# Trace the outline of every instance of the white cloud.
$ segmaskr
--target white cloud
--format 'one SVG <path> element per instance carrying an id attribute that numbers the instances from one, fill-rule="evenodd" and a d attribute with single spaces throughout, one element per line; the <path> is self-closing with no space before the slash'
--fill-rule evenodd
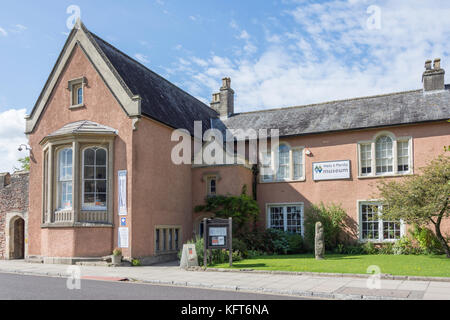
<path id="1" fill-rule="evenodd" d="M 149 63 L 148 57 L 145 55 L 140 53 L 136 53 L 134 56 L 139 62 L 144 63 L 144 64 Z"/>
<path id="2" fill-rule="evenodd" d="M 25 151 L 19 152 L 18 148 L 20 144 L 27 144 L 27 140 L 24 133 L 25 127 L 25 121 L 26 109 L 22 109 L 18 110 L 14 109 L 10 109 L 0 113 L 0 123 L 2 124 L 0 127 L 0 172 L 12 172 L 15 167 L 19 167 L 17 160 L 29 155 Z"/>
<path id="3" fill-rule="evenodd" d="M 366 23 L 370 15 L 366 12 L 372 1 L 333 1 L 318 3 L 304 0 L 294 9 L 283 12 L 283 19 L 290 19 L 294 26 L 289 30 L 266 33 L 264 46 L 260 44 L 258 53 L 250 41 L 254 39 L 233 20 L 230 25 L 246 43 L 244 47 L 234 51 L 234 56 L 222 57 L 212 53 L 208 58 L 200 58 L 207 63 L 195 64 L 195 71 L 184 75 L 190 87 L 197 88 L 194 94 L 208 97 L 220 87 L 220 79 L 225 76 L 230 76 L 236 93 L 236 111 L 246 111 L 265 108 L 274 108 L 407 90 L 421 88 L 421 77 L 426 59 L 441 57 L 443 66 L 450 65 L 450 50 L 448 46 L 450 39 L 450 2 L 441 0 L 378 0 L 377 4 L 381 10 L 381 29 L 369 30 Z"/>
<path id="4" fill-rule="evenodd" d="M 6 30 L 1 27 L 0 28 L 0 35 L 5 36 L 5 37 L 9 35 L 8 34 Z"/>

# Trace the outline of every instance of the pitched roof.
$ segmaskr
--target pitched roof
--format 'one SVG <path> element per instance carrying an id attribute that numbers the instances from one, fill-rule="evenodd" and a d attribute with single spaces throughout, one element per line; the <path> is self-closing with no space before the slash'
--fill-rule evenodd
<path id="1" fill-rule="evenodd" d="M 46 137 L 51 137 L 69 134 L 81 134 L 85 133 L 106 134 L 117 134 L 118 132 L 117 130 L 107 126 L 101 125 L 97 123 L 90 121 L 86 120 L 82 120 L 64 125 L 63 127 L 55 131 Z"/>
<path id="2" fill-rule="evenodd" d="M 446 86 L 446 90 L 439 92 L 425 93 L 421 90 L 403 92 L 376 96 L 329 102 L 318 104 L 236 114 L 222 121 L 224 125 L 229 129 L 250 128 L 257 130 L 262 129 L 279 129 L 280 136 L 300 135 L 338 131 L 390 126 L 445 120 L 450 119 L 450 86 Z"/>
<path id="3" fill-rule="evenodd" d="M 218 116 L 217 112 L 212 109 L 208 106 L 133 59 L 94 34 L 85 29 L 90 34 L 110 64 L 121 78 L 121 82 L 132 95 L 139 95 L 141 98 L 141 109 L 143 114 L 167 125 L 174 128 L 180 128 L 187 129 L 193 136 L 194 130 L 194 121 L 202 121 L 204 131 L 210 128 L 210 119 Z"/>

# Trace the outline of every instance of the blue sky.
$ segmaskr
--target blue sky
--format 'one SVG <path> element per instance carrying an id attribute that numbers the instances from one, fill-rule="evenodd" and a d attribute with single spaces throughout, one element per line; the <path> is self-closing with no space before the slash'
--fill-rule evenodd
<path id="1" fill-rule="evenodd" d="M 313 1 L 304 0 L 244 1 L 192 0 L 186 1 L 162 0 L 30 1 L 2 1 L 0 15 L 0 152 L 7 155 L 0 160 L 0 171 L 10 170 L 17 158 L 24 155 L 16 152 L 17 143 L 27 141 L 23 136 L 23 115 L 30 112 L 63 46 L 69 31 L 66 24 L 71 15 L 66 9 L 73 4 L 80 8 L 82 20 L 88 29 L 205 102 L 209 102 L 211 94 L 219 88 L 222 76 L 230 76 L 236 93 L 236 111 L 240 112 L 305 104 L 420 88 L 424 60 L 441 56 L 443 68 L 450 65 L 450 2 L 446 0 L 347 0 Z"/>

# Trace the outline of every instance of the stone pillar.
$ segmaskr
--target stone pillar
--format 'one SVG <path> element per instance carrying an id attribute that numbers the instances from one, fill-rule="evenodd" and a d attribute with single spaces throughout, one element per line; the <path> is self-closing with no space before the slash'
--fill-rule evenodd
<path id="1" fill-rule="evenodd" d="M 80 210 L 80 196 L 79 192 L 80 188 L 79 186 L 82 181 L 80 181 L 80 161 L 79 142 L 75 140 L 72 144 L 72 185 L 72 205 L 73 209 L 72 222 L 78 222 L 79 220 L 78 214 Z M 81 168 L 82 171 L 85 168 Z"/>
<path id="2" fill-rule="evenodd" d="M 49 144 L 48 153 L 48 181 L 47 186 L 48 184 L 47 195 L 47 214 L 46 223 L 50 223 L 53 222 L 53 187 L 54 165 L 53 166 L 54 158 L 54 148 L 52 144 Z"/>
<path id="3" fill-rule="evenodd" d="M 324 259 L 325 249 L 324 237 L 324 233 L 323 226 L 321 222 L 317 222 L 315 226 L 315 256 L 316 260 L 320 260 Z"/>

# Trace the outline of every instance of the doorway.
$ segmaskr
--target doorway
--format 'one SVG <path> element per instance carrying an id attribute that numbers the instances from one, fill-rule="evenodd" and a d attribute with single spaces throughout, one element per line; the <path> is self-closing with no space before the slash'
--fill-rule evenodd
<path id="1" fill-rule="evenodd" d="M 9 251 L 10 249 L 9 258 L 13 260 L 25 259 L 25 222 L 23 218 L 17 216 L 11 219 L 10 226 L 10 242 Z"/>

